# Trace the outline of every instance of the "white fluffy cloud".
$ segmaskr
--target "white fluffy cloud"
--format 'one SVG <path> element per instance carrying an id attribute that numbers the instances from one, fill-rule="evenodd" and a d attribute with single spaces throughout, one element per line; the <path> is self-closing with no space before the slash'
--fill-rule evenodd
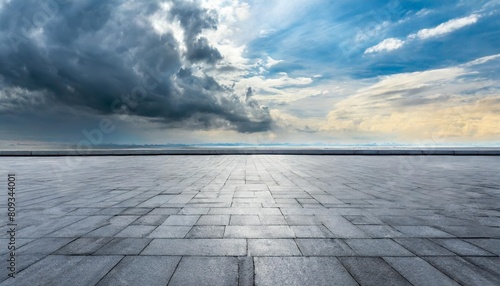
<path id="1" fill-rule="evenodd" d="M 409 38 L 418 38 L 424 40 L 430 38 L 436 37 L 453 32 L 464 27 L 471 25 L 476 23 L 481 16 L 474 14 L 469 16 L 461 18 L 453 19 L 439 25 L 433 28 L 427 29 L 423 29 L 419 31 L 415 34 L 410 35 Z"/>
<path id="2" fill-rule="evenodd" d="M 443 23 L 433 28 L 426 29 L 422 29 L 415 33 L 408 35 L 406 40 L 402 40 L 395 38 L 388 38 L 376 45 L 366 49 L 364 53 L 366 54 L 383 52 L 396 50 L 400 48 L 410 41 L 415 40 L 425 40 L 447 34 L 476 23 L 481 16 L 477 14 L 472 14 L 472 15 L 465 17 L 453 19 Z"/>
<path id="3" fill-rule="evenodd" d="M 401 40 L 394 38 L 389 38 L 384 40 L 378 44 L 372 47 L 368 48 L 365 52 L 365 54 L 386 51 L 390 51 L 398 49 L 403 46 L 405 42 Z"/>

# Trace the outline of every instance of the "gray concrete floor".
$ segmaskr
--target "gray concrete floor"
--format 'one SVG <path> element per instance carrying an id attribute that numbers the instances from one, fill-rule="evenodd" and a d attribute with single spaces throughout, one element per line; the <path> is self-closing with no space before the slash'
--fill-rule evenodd
<path id="1" fill-rule="evenodd" d="M 0 173 L 5 187 L 0 196 L 2 234 L 0 238 L 0 285 L 350 285 L 500 285 L 500 165 L 498 157 L 407 156 L 335 156 L 229 155 L 219 156 L 82 157 L 1 158 Z M 16 173 L 16 247 L 16 278 L 7 277 L 7 173 Z"/>

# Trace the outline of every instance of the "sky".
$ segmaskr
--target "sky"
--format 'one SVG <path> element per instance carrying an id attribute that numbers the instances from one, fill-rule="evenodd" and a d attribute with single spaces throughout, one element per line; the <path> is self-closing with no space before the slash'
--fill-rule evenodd
<path id="1" fill-rule="evenodd" d="M 32 145 L 37 146 L 123 144 L 214 143 L 351 145 L 449 145 L 500 146 L 500 0 L 427 1 L 421 0 L 395 1 L 327 0 L 249 1 L 227 0 L 174 1 L 136 0 L 85 1 L 63 0 L 26 1 L 0 0 L 0 148 Z"/>

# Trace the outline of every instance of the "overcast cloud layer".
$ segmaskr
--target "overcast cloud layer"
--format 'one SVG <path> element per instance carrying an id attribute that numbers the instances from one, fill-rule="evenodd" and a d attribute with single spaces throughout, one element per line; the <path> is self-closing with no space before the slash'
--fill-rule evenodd
<path id="1" fill-rule="evenodd" d="M 102 120 L 113 123 L 113 131 L 106 134 L 99 143 L 137 144 L 233 142 L 261 143 L 388 144 L 500 144 L 500 84 L 500 4 L 498 0 L 431 1 L 298 0 L 294 1 L 232 0 L 138 0 L 82 1 L 64 0 L 24 1 L 0 0 L 0 147 L 45 142 L 75 144 L 85 138 L 85 131 L 98 129 Z"/>

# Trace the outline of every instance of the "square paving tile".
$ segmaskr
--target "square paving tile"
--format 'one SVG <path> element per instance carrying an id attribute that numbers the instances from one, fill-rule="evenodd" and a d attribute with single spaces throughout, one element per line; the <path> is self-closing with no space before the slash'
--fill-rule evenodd
<path id="1" fill-rule="evenodd" d="M 471 263 L 460 257 L 454 256 L 456 257 L 425 257 L 424 259 L 428 262 L 433 266 L 441 271 L 456 281 L 457 281 L 463 285 L 484 285 L 488 286 L 499 285 L 500 279 L 498 275 L 495 275 Z"/>
<path id="2" fill-rule="evenodd" d="M 133 222 L 132 224 L 145 225 L 152 225 L 157 226 L 162 224 L 168 217 L 168 215 L 146 215 L 142 216 Z"/>
<path id="3" fill-rule="evenodd" d="M 442 237 L 440 238 L 447 237 L 452 237 L 454 236 L 450 234 L 442 231 L 430 226 L 394 226 L 395 229 L 409 237 Z"/>
<path id="4" fill-rule="evenodd" d="M 287 225 L 287 223 L 283 215 L 261 215 L 259 216 L 260 224 L 265 225 Z"/>
<path id="5" fill-rule="evenodd" d="M 500 256 L 500 239 L 463 239 L 466 241 L 477 246 L 481 247 L 481 248 L 497 255 Z"/>
<path id="6" fill-rule="evenodd" d="M 230 224 L 231 225 L 238 225 L 242 226 L 247 225 L 260 225 L 260 220 L 258 215 L 231 215 Z"/>
<path id="7" fill-rule="evenodd" d="M 479 267 L 484 270 L 485 270 L 498 277 L 500 277 L 500 257 L 464 257 L 464 259 Z"/>
<path id="8" fill-rule="evenodd" d="M 163 226 L 169 225 L 188 226 L 194 226 L 200 217 L 200 215 L 171 215 L 164 221 Z"/>
<path id="9" fill-rule="evenodd" d="M 294 233 L 297 238 L 320 238 L 333 237 L 333 234 L 325 227 L 321 225 L 311 225 L 309 226 L 290 226 Z"/>
<path id="10" fill-rule="evenodd" d="M 166 225 L 162 225 L 157 227 L 147 236 L 150 238 L 184 238 L 189 232 L 192 228 L 191 226 Z"/>
<path id="11" fill-rule="evenodd" d="M 333 235 L 334 237 L 341 238 L 365 238 L 369 237 L 368 235 L 355 225 L 351 223 L 347 220 L 341 216 L 333 215 L 329 216 L 320 216 L 320 219 L 323 223 Z"/>
<path id="12" fill-rule="evenodd" d="M 230 226 L 225 227 L 225 232 L 224 237 L 227 238 L 294 238 L 295 236 L 293 230 L 288 226 Z"/>
<path id="13" fill-rule="evenodd" d="M 56 251 L 54 254 L 65 255 L 74 255 L 78 254 L 83 255 L 89 255 L 93 253 L 109 242 L 112 238 L 89 238 L 85 237 L 83 238 L 79 238 Z"/>
<path id="14" fill-rule="evenodd" d="M 98 286 L 111 285 L 121 286 L 124 285 L 155 285 L 162 286 L 166 285 L 172 276 L 181 258 L 180 257 L 164 256 L 127 256 L 120 261 L 99 283 Z"/>
<path id="15" fill-rule="evenodd" d="M 355 256 L 356 254 L 343 240 L 339 239 L 297 239 L 296 242 L 304 256 Z"/>
<path id="16" fill-rule="evenodd" d="M 136 255 L 140 253 L 151 241 L 151 239 L 145 238 L 114 238 L 95 252 L 94 255 Z"/>
<path id="17" fill-rule="evenodd" d="M 397 286 L 402 285 L 412 285 L 399 273 L 395 270 L 381 258 L 371 257 L 342 257 L 339 258 L 343 265 L 356 280 L 360 285 L 375 285 L 373 286 L 382 285 L 393 285 Z"/>
<path id="18" fill-rule="evenodd" d="M 199 225 L 222 225 L 224 226 L 229 224 L 230 219 L 230 215 L 202 215 L 199 219 L 196 224 Z"/>
<path id="19" fill-rule="evenodd" d="M 335 257 L 255 257 L 255 285 L 295 285 L 299 286 L 306 285 L 358 285 L 349 273 Z"/>
<path id="20" fill-rule="evenodd" d="M 90 285 L 94 285 L 112 269 L 123 258 L 120 256 L 77 256 L 55 255 L 51 255 L 37 262 L 18 274 L 16 278 L 11 278 L 3 282 L 2 285 Z"/>
<path id="21" fill-rule="evenodd" d="M 253 256 L 299 256 L 302 254 L 293 239 L 248 239 L 248 255 Z"/>
<path id="22" fill-rule="evenodd" d="M 415 256 L 412 253 L 392 240 L 390 239 L 345 239 L 346 243 L 360 256 Z"/>
<path id="23" fill-rule="evenodd" d="M 391 227 L 392 226 L 382 225 L 358 225 L 357 227 L 372 238 L 388 238 L 405 237 L 406 235 Z"/>
<path id="24" fill-rule="evenodd" d="M 215 226 L 211 225 L 213 226 L 196 226 L 192 227 L 188 234 L 187 233 L 186 238 L 223 238 L 225 227 L 226 226 Z"/>
<path id="25" fill-rule="evenodd" d="M 177 255 L 200 256 L 239 256 L 246 255 L 247 251 L 247 245 L 246 240 L 242 239 L 154 239 L 141 253 L 141 255 Z"/>
<path id="26" fill-rule="evenodd" d="M 374 225 L 385 224 L 377 218 L 373 216 L 357 215 L 344 215 L 343 217 L 345 218 L 352 223 L 358 225 Z"/>
<path id="27" fill-rule="evenodd" d="M 443 247 L 428 239 L 420 238 L 396 238 L 395 241 L 410 251 L 419 256 L 452 256 L 456 254 L 452 252 Z"/>
<path id="28" fill-rule="evenodd" d="M 459 255 L 470 256 L 493 256 L 495 255 L 481 248 L 463 240 L 459 239 L 433 239 L 434 242 Z"/>
<path id="29" fill-rule="evenodd" d="M 156 227 L 157 226 L 137 225 L 130 225 L 114 236 L 117 237 L 136 237 L 138 238 L 145 237 L 153 231 Z"/>
<path id="30" fill-rule="evenodd" d="M 238 281 L 238 260 L 234 257 L 183 257 L 170 281 L 169 285 L 187 285 L 185 286 L 194 285 L 237 285 Z"/>
<path id="31" fill-rule="evenodd" d="M 459 284 L 435 268 L 425 261 L 418 257 L 387 257 L 383 259 L 387 262 L 404 277 L 410 282 L 414 285 L 430 285 L 428 286 L 437 285 L 446 285 L 453 286 L 451 285 L 459 286 Z"/>
<path id="32" fill-rule="evenodd" d="M 313 215 L 286 215 L 285 218 L 289 225 L 303 225 L 307 226 L 312 225 L 321 225 L 321 222 Z"/>

